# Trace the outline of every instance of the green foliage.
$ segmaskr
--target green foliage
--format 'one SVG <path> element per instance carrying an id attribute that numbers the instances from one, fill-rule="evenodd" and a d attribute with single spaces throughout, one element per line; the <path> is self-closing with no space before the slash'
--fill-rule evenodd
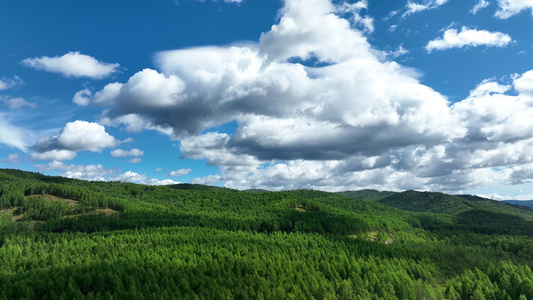
<path id="1" fill-rule="evenodd" d="M 363 189 L 365 190 L 351 191 L 346 191 L 336 193 L 338 194 L 345 197 L 355 199 L 359 199 L 371 201 L 378 201 L 380 200 L 396 194 L 396 192 L 384 191 L 380 191 L 368 189 Z"/>
<path id="2" fill-rule="evenodd" d="M 279 192 L 247 192 L 194 185 L 158 187 L 115 182 L 87 182 L 12 170 L 0 170 L 0 299 L 303 299 L 533 299 L 533 243 L 532 214 L 528 211 L 500 205 L 485 199 L 468 199 L 433 193 L 395 193 L 404 207 L 419 208 L 422 213 L 402 210 L 379 203 L 326 192 L 303 190 Z M 447 209 L 445 214 L 435 208 Z"/>

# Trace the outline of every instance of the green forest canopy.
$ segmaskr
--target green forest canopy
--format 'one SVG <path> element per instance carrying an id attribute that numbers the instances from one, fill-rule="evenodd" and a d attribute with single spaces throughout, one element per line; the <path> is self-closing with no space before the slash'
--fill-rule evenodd
<path id="1" fill-rule="evenodd" d="M 339 194 L 308 190 L 276 192 L 258 191 L 249 192 L 195 185 L 183 185 L 159 187 L 117 182 L 90 182 L 12 170 L 0 170 L 0 299 L 70 299 L 83 298 L 132 299 L 462 299 L 533 299 L 533 210 L 485 199 L 480 200 L 435 193 L 406 192 L 392 193 L 374 201 L 355 199 Z"/>

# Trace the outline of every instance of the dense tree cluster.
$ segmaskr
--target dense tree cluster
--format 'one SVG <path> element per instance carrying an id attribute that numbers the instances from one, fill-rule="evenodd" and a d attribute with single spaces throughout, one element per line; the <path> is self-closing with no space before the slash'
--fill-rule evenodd
<path id="1" fill-rule="evenodd" d="M 245 192 L 200 186 L 156 187 L 114 182 L 86 182 L 11 170 L 0 170 L 0 299 L 349 299 L 533 299 L 533 243 L 532 214 L 510 210 L 497 211 L 491 202 L 487 207 L 479 205 L 469 214 L 437 214 L 405 211 L 375 202 L 347 198 L 342 195 L 308 190 L 277 192 Z M 111 214 L 96 213 L 110 210 Z"/>

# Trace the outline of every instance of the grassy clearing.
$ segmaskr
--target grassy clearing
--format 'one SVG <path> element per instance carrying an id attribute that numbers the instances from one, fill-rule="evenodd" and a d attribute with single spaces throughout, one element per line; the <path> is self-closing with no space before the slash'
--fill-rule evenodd
<path id="1" fill-rule="evenodd" d="M 347 236 L 350 238 L 359 239 L 368 240 L 366 241 L 377 242 L 387 244 L 391 244 L 395 241 L 394 240 L 391 235 L 385 232 L 381 231 L 373 231 L 369 232 L 359 234 L 349 235 Z"/>
<path id="2" fill-rule="evenodd" d="M 10 209 L 6 209 L 0 210 L 0 214 L 4 214 L 7 215 L 11 214 L 12 217 L 11 218 L 12 221 L 20 221 L 23 217 L 23 215 L 14 215 L 15 212 L 17 208 L 8 208 Z"/>
<path id="3" fill-rule="evenodd" d="M 43 194 L 45 195 L 30 195 L 25 197 L 28 198 L 39 196 L 43 197 L 46 202 L 58 201 L 68 203 L 66 204 L 73 205 L 78 205 L 79 203 L 79 201 L 70 199 L 62 198 L 47 194 Z"/>
<path id="4" fill-rule="evenodd" d="M 40 194 L 36 195 L 32 195 L 26 196 L 26 200 L 35 197 L 42 197 L 47 203 L 56 202 L 60 202 L 65 203 L 74 211 L 72 211 L 66 215 L 62 216 L 62 218 L 73 218 L 77 219 L 81 216 L 86 215 L 97 215 L 102 214 L 108 217 L 119 212 L 109 208 L 87 207 L 81 210 L 84 213 L 76 213 L 78 211 L 78 207 L 81 208 L 79 201 L 65 198 L 57 197 L 52 195 L 46 194 Z M 10 215 L 12 221 L 17 222 L 27 222 L 29 230 L 33 230 L 36 224 L 43 222 L 33 220 L 31 221 L 24 219 L 24 214 L 18 214 L 17 210 L 21 207 L 14 207 L 12 208 L 4 209 L 0 210 L 0 214 L 6 215 Z"/>
<path id="5" fill-rule="evenodd" d="M 118 211 L 108 208 L 97 208 L 93 210 L 82 214 L 70 215 L 64 216 L 64 218 L 73 218 L 77 219 L 81 216 L 88 215 L 94 215 L 103 214 L 107 217 L 111 216 L 113 214 L 118 213 Z"/>

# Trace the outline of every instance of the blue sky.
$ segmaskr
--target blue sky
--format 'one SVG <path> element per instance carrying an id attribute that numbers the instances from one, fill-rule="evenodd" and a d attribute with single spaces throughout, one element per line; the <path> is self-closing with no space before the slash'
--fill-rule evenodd
<path id="1" fill-rule="evenodd" d="M 56 1 L 50 2 L 21 0 L 0 2 L 0 168 L 12 168 L 90 180 L 117 180 L 149 184 L 188 182 L 226 186 L 239 189 L 260 188 L 274 190 L 308 188 L 331 191 L 364 189 L 397 190 L 409 189 L 478 194 L 499 199 L 533 199 L 533 37 L 528 29 L 533 25 L 533 2 L 520 0 L 422 0 L 404 1 L 254 0 Z"/>

